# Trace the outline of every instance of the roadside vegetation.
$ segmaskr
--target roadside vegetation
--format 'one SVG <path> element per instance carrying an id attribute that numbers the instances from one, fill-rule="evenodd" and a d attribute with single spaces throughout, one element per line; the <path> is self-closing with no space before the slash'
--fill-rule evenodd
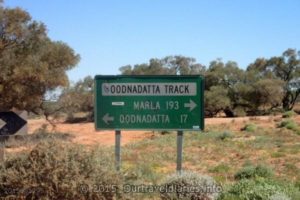
<path id="1" fill-rule="evenodd" d="M 121 199 L 175 199 L 181 199 L 176 197 L 177 193 L 166 193 L 158 191 L 150 192 L 124 192 L 123 187 L 129 185 L 156 185 L 169 188 L 173 185 L 183 185 L 203 187 L 207 184 L 212 184 L 222 189 L 215 193 L 196 193 L 191 194 L 179 193 L 189 199 L 216 199 L 220 200 L 235 199 L 248 200 L 261 199 L 280 200 L 290 199 L 295 200 L 300 199 L 300 137 L 291 129 L 278 127 L 285 119 L 278 120 L 274 118 L 266 121 L 261 121 L 257 119 L 253 119 L 248 122 L 233 123 L 216 126 L 208 126 L 204 132 L 185 132 L 184 137 L 184 158 L 183 163 L 184 171 L 182 175 L 176 175 L 176 133 L 171 131 L 167 134 L 153 133 L 153 137 L 138 142 L 125 145 L 122 149 L 122 167 L 120 172 L 115 172 L 113 147 L 82 146 L 71 143 L 69 134 L 49 133 L 42 129 L 36 134 L 49 135 L 53 134 L 53 137 L 44 137 L 29 145 L 23 140 L 14 141 L 14 146 L 27 146 L 21 153 L 9 152 L 6 161 L 1 165 L 0 176 L 2 181 L 0 187 L 0 197 L 8 196 L 3 192 L 12 187 L 22 192 L 13 195 L 24 195 L 24 191 L 37 191 L 39 196 L 51 199 L 61 197 L 65 199 L 110 199 L 117 196 Z M 116 187 L 106 193 L 92 191 L 93 187 L 99 183 Z M 241 129 L 249 124 L 255 124 L 259 128 L 249 132 Z M 88 185 L 89 192 L 81 192 L 78 188 L 81 184 Z M 28 198 L 39 199 L 35 194 L 28 192 Z M 266 128 L 265 123 L 271 124 L 274 128 Z M 291 117 L 297 125 L 297 117 Z"/>

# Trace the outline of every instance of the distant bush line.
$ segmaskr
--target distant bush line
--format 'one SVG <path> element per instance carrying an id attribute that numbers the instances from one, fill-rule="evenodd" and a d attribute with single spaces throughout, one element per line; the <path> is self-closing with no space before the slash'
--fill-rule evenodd
<path id="1" fill-rule="evenodd" d="M 296 102 L 300 92 L 300 58 L 299 53 L 294 49 L 288 49 L 280 56 L 275 56 L 268 59 L 264 58 L 258 58 L 245 69 L 240 68 L 236 62 L 232 61 L 225 63 L 219 59 L 210 62 L 209 66 L 205 66 L 196 62 L 194 58 L 179 56 L 170 56 L 160 59 L 152 58 L 148 63 L 124 66 L 119 69 L 122 75 L 186 75 L 197 74 L 202 75 L 205 79 L 205 115 L 209 117 L 214 117 L 219 115 L 223 115 L 227 117 L 264 115 L 292 110 Z M 83 120 L 92 121 L 93 117 L 94 100 L 93 96 L 94 86 L 93 78 L 89 76 L 64 89 L 58 101 L 48 107 L 48 114 L 57 110 L 67 113 L 68 122 L 76 121 L 74 114 L 80 112 L 87 113 Z M 287 112 L 285 118 L 295 113 Z"/>

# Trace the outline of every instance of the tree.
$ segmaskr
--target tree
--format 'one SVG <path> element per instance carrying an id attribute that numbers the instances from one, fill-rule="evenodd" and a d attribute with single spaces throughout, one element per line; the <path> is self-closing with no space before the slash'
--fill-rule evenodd
<path id="1" fill-rule="evenodd" d="M 280 56 L 276 56 L 269 59 L 260 58 L 255 60 L 255 62 L 249 65 L 247 70 L 249 71 L 254 70 L 260 73 L 260 76 L 269 78 L 276 79 L 283 81 L 283 95 L 281 100 L 282 106 L 286 111 L 292 109 L 300 93 L 300 88 L 296 88 L 296 90 L 291 90 L 289 86 L 290 83 L 296 80 L 300 77 L 300 52 L 298 52 L 294 49 L 288 49 Z"/>
<path id="2" fill-rule="evenodd" d="M 160 59 L 154 58 L 150 59 L 149 64 L 146 63 L 142 64 L 137 64 L 133 66 L 129 65 L 124 66 L 119 69 L 122 74 L 125 75 L 176 75 L 197 74 L 204 74 L 205 70 L 204 66 L 198 63 L 195 62 L 197 61 L 193 58 L 181 56 L 167 56 L 167 57 Z"/>
<path id="3" fill-rule="evenodd" d="M 263 78 L 257 79 L 252 76 L 252 72 L 246 72 L 246 80 L 236 85 L 236 90 L 239 95 L 240 100 L 240 104 L 244 109 L 248 115 L 254 115 L 263 114 L 267 113 L 274 108 L 278 108 L 281 104 L 281 101 L 283 93 L 282 88 L 283 84 L 281 80 L 275 79 Z"/>
<path id="4" fill-rule="evenodd" d="M 222 86 L 212 86 L 209 90 L 205 92 L 204 100 L 205 104 L 205 115 L 210 117 L 214 117 L 216 115 L 220 112 L 223 111 L 229 107 L 230 107 L 230 100 L 228 96 L 228 92 L 227 89 Z"/>
<path id="5" fill-rule="evenodd" d="M 207 92 L 205 93 L 206 103 L 206 109 L 217 112 L 223 111 L 228 117 L 260 114 L 265 113 L 272 108 L 277 108 L 280 104 L 283 93 L 283 83 L 281 80 L 273 78 L 269 72 L 263 73 L 253 69 L 247 71 L 241 70 L 236 63 L 232 61 L 225 63 L 218 59 L 211 62 L 206 73 L 205 80 L 205 85 Z M 261 59 L 257 61 L 257 67 L 260 68 L 268 61 Z M 219 100 L 212 99 L 211 95 Z M 227 103 L 229 98 L 229 104 Z M 210 112 L 211 115 L 214 112 Z"/>
<path id="6" fill-rule="evenodd" d="M 94 95 L 93 97 L 94 89 L 94 81 L 92 77 L 88 76 L 81 80 L 80 80 L 72 86 L 69 87 L 64 89 L 58 101 L 58 105 L 62 108 L 61 110 L 68 114 L 68 118 L 67 121 L 72 121 L 77 120 L 74 116 L 75 113 L 82 112 L 87 113 L 87 116 L 83 119 L 87 121 L 92 121 L 94 118 Z"/>
<path id="7" fill-rule="evenodd" d="M 68 79 L 66 71 L 73 68 L 79 62 L 79 55 L 74 52 L 68 45 L 62 42 L 52 41 L 47 35 L 46 26 L 42 23 L 32 20 L 30 14 L 19 8 L 5 8 L 0 2 L 0 91 L 0 110 L 9 110 L 13 108 L 35 112 L 41 111 L 44 98 L 44 94 L 48 91 L 55 90 L 58 86 L 68 86 Z"/>
<path id="8" fill-rule="evenodd" d="M 205 77 L 205 89 L 210 91 L 212 87 L 217 86 L 221 86 L 227 91 L 225 96 L 222 98 L 229 98 L 231 104 L 223 104 L 227 106 L 222 106 L 223 110 L 228 117 L 232 117 L 236 115 L 235 111 L 236 109 L 240 110 L 241 108 L 246 106 L 244 101 L 240 95 L 240 87 L 243 83 L 245 79 L 245 74 L 243 70 L 239 68 L 236 62 L 230 61 L 226 63 L 222 62 L 222 60 L 218 59 L 211 62 L 206 72 Z M 215 101 L 213 100 L 207 98 L 207 101 Z M 209 93 L 204 94 L 208 95 Z"/>
<path id="9" fill-rule="evenodd" d="M 169 70 L 169 74 L 180 75 L 202 74 L 204 74 L 205 70 L 205 66 L 204 66 L 201 64 L 197 63 L 195 58 L 188 57 L 182 56 L 168 56 L 162 59 L 161 58 L 162 65 Z"/>

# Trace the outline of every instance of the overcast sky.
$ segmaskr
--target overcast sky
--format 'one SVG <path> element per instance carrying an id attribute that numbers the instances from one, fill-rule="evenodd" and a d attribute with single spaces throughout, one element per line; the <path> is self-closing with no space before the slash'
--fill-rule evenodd
<path id="1" fill-rule="evenodd" d="M 230 60 L 236 61 L 241 68 L 245 68 L 258 57 L 269 57 L 279 55 L 288 48 L 295 48 L 300 50 L 300 0 L 250 0 L 246 1 L 236 0 L 146 0 L 86 0 L 50 0 L 46 1 L 30 0 L 5 0 L 5 5 L 11 7 L 18 6 L 26 10 L 32 15 L 33 19 L 45 23 L 48 29 L 48 33 L 51 39 L 64 41 L 72 47 L 75 51 L 81 55 L 81 60 L 77 67 L 69 72 L 69 76 L 72 81 L 76 81 L 88 75 L 104 74 L 114 75 L 119 73 L 119 67 L 129 64 L 135 64 L 148 62 L 150 58 L 160 58 L 170 55 L 180 55 L 194 57 L 198 62 L 207 66 L 212 59 L 221 58 L 226 62 Z"/>

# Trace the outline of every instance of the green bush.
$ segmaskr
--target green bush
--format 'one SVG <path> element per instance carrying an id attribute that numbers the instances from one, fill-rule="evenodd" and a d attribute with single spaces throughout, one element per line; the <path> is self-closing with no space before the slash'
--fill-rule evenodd
<path id="1" fill-rule="evenodd" d="M 217 134 L 217 139 L 222 140 L 224 140 L 232 138 L 233 136 L 231 132 L 226 131 L 222 133 L 221 132 L 218 136 Z"/>
<path id="2" fill-rule="evenodd" d="M 180 174 L 174 174 L 168 177 L 164 180 L 162 185 L 164 189 L 163 191 L 160 191 L 161 199 L 166 200 L 174 200 L 178 199 L 185 200 L 190 200 L 194 199 L 201 200 L 214 200 L 218 198 L 219 194 L 222 190 L 221 186 L 216 183 L 212 177 L 207 176 L 198 174 L 194 172 L 183 172 Z"/>
<path id="3" fill-rule="evenodd" d="M 226 164 L 222 163 L 218 165 L 209 170 L 209 172 L 218 173 L 226 173 L 230 170 L 230 166 Z"/>
<path id="4" fill-rule="evenodd" d="M 258 177 L 269 178 L 273 177 L 274 173 L 273 173 L 272 169 L 269 168 L 265 166 L 261 165 L 254 166 L 250 165 L 251 166 L 247 166 L 238 171 L 234 176 L 235 179 L 238 180 L 245 179 L 249 179 Z"/>
<path id="5" fill-rule="evenodd" d="M 279 128 L 286 128 L 292 130 L 296 130 L 297 128 L 297 124 L 292 120 L 286 120 L 282 121 L 279 125 Z"/>
<path id="6" fill-rule="evenodd" d="M 296 113 L 292 110 L 290 111 L 288 111 L 282 114 L 282 117 L 285 118 L 290 118 L 296 115 Z"/>
<path id="7" fill-rule="evenodd" d="M 295 182 L 295 187 L 299 189 L 300 192 L 300 179 Z"/>
<path id="8" fill-rule="evenodd" d="M 235 118 L 236 117 L 243 117 L 247 115 L 247 114 L 244 107 L 239 106 L 237 107 L 233 110 Z"/>
<path id="9" fill-rule="evenodd" d="M 286 128 L 293 131 L 298 135 L 300 135 L 300 129 L 298 125 L 295 121 L 291 120 L 285 120 L 281 122 L 278 127 L 281 128 Z"/>
<path id="10" fill-rule="evenodd" d="M 121 179 L 117 173 L 113 170 L 113 162 L 110 155 L 101 149 L 84 149 L 80 146 L 68 143 L 63 143 L 56 140 L 48 140 L 39 144 L 29 153 L 25 153 L 8 159 L 0 165 L 0 197 L 12 197 L 16 199 L 20 198 L 29 199 L 110 199 L 119 194 L 119 190 L 121 183 Z"/>
<path id="11" fill-rule="evenodd" d="M 243 179 L 234 184 L 233 186 L 229 188 L 229 190 L 221 194 L 219 200 L 239 199 L 240 200 L 272 200 L 280 198 L 278 197 L 282 197 L 284 198 L 279 200 L 287 200 L 293 198 L 294 200 L 295 194 L 297 198 L 298 197 L 298 193 L 297 189 L 290 184 L 286 183 L 285 184 L 269 179 L 262 178 L 259 178 L 255 179 Z"/>
<path id="12" fill-rule="evenodd" d="M 291 198 L 286 195 L 282 193 L 277 193 L 273 195 L 268 199 L 273 200 L 291 200 Z"/>
<path id="13" fill-rule="evenodd" d="M 297 130 L 298 127 L 297 124 L 293 123 L 288 123 L 286 126 L 287 129 L 293 130 Z"/>
<path id="14" fill-rule="evenodd" d="M 242 131 L 253 132 L 255 132 L 257 130 L 257 126 L 254 124 L 246 124 L 242 129 Z"/>

